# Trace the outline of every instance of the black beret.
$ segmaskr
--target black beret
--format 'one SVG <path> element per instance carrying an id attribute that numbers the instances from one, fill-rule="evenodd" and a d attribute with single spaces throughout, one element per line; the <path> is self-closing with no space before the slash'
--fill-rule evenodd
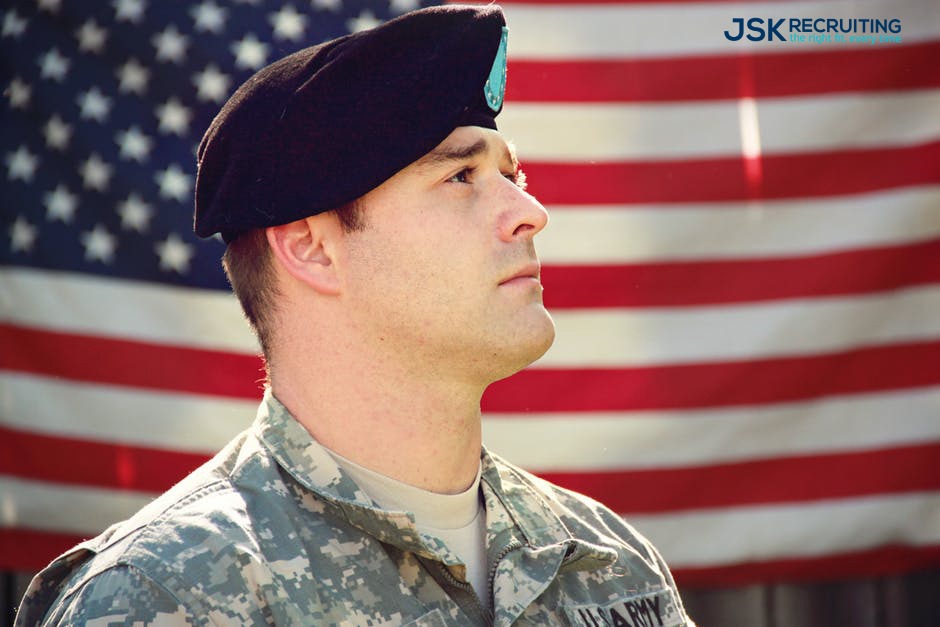
<path id="1" fill-rule="evenodd" d="M 504 16 L 498 6 L 450 6 L 416 10 L 377 27 L 302 50 L 263 68 L 236 91 L 210 125 L 199 146 L 195 206 L 195 234 L 205 238 L 219 232 L 227 243 L 248 230 L 286 223 L 343 206 L 371 190 L 434 148 L 458 126 L 479 126 L 495 129 L 505 86 L 506 32 Z"/>

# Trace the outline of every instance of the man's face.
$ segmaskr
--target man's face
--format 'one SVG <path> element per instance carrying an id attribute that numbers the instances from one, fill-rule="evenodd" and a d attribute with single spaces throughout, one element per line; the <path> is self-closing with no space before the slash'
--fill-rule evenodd
<path id="1" fill-rule="evenodd" d="M 458 127 L 437 148 L 361 198 L 365 228 L 346 235 L 343 299 L 358 328 L 374 342 L 377 354 L 400 355 L 418 369 L 430 368 L 441 376 L 465 377 L 485 384 L 513 373 L 543 355 L 554 339 L 554 325 L 543 305 L 533 238 L 549 219 L 544 208 L 521 187 L 515 155 L 498 132 L 478 127 Z"/>

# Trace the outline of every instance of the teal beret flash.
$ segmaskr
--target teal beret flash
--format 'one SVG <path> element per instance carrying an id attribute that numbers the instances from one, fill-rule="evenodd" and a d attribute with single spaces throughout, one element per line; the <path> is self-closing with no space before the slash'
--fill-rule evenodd
<path id="1" fill-rule="evenodd" d="M 283 224 L 342 206 L 363 195 L 433 149 L 460 125 L 496 129 L 495 118 L 502 106 L 505 81 L 507 29 L 500 7 L 451 5 L 413 11 L 370 30 L 359 32 L 299 51 L 259 71 L 237 90 L 213 121 L 199 145 L 195 206 L 195 233 L 204 238 L 219 232 L 227 243 L 251 229 Z"/>

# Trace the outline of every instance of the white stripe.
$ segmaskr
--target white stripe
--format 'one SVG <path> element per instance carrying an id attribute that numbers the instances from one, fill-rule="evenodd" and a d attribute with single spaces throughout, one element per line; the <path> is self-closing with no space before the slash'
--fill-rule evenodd
<path id="1" fill-rule="evenodd" d="M 680 467 L 790 455 L 863 450 L 940 441 L 940 387 L 927 388 L 758 407 L 676 411 L 534 414 L 486 414 L 482 423 L 488 448 L 532 471 L 580 471 Z M 257 403 L 78 384 L 3 372 L 0 376 L 0 395 L 3 399 L 4 426 L 30 432 L 136 446 L 213 454 L 253 420 Z"/>
<path id="2" fill-rule="evenodd" d="M 635 104 L 508 104 L 500 118 L 500 131 L 515 143 L 521 161 L 582 161 L 655 160 L 739 156 L 746 138 L 751 145 L 758 141 L 762 155 L 829 150 L 875 148 L 910 145 L 935 140 L 940 136 L 940 89 L 902 92 L 830 95 L 794 98 L 770 98 L 751 100 L 756 117 L 748 127 L 758 135 L 742 137 L 741 100 L 698 102 Z"/>
<path id="3" fill-rule="evenodd" d="M 940 332 L 940 286 L 929 286 L 862 296 L 789 300 L 755 304 L 659 309 L 561 310 L 552 313 L 556 326 L 556 341 L 550 350 L 536 363 L 534 367 L 626 367 L 811 355 L 867 346 L 939 339 Z"/>
<path id="4" fill-rule="evenodd" d="M 96 535 L 115 522 L 126 519 L 149 502 L 155 495 L 147 493 L 114 490 L 84 486 L 75 487 L 21 479 L 0 475 L 0 527 L 19 527 L 51 532 L 78 534 L 89 536 Z"/>
<path id="5" fill-rule="evenodd" d="M 619 58 L 628 57 L 669 57 L 698 54 L 775 53 L 819 52 L 857 48 L 846 34 L 845 43 L 802 43 L 774 41 L 729 41 L 724 34 L 726 30 L 736 33 L 733 18 L 851 18 L 901 19 L 901 42 L 909 43 L 937 37 L 940 32 L 940 14 L 933 0 L 899 0 L 888 3 L 881 0 L 830 0 L 813 2 L 759 3 L 706 3 L 602 5 L 575 3 L 564 5 L 538 6 L 508 3 L 504 6 L 510 31 L 509 59 Z M 783 37 L 789 39 L 790 29 L 787 21 L 779 31 Z M 834 66 L 825 71 L 839 72 Z M 903 44 L 875 44 L 886 46 Z"/>
<path id="6" fill-rule="evenodd" d="M 893 544 L 924 546 L 940 544 L 940 493 L 918 493 L 898 496 L 886 496 L 773 506 L 731 508 L 666 515 L 630 515 L 626 518 L 654 542 L 672 568 L 718 566 L 743 562 L 793 558 L 811 558 L 846 552 L 861 551 Z"/>
<path id="7" fill-rule="evenodd" d="M 234 296 L 227 292 L 141 284 L 136 282 L 99 278 L 81 274 L 52 272 L 22 268 L 5 268 L 0 275 L 0 320 L 7 322 L 59 331 L 170 344 L 179 343 L 194 347 L 258 353 L 257 346 Z"/>
<path id="8" fill-rule="evenodd" d="M 857 395 L 806 402 L 753 407 L 681 411 L 651 411 L 614 413 L 488 414 L 483 417 L 484 440 L 488 448 L 532 472 L 567 472 L 675 468 L 788 456 L 859 451 L 940 442 L 940 386 L 899 392 Z"/>
<path id="9" fill-rule="evenodd" d="M 3 400 L 3 415 L 0 424 L 16 429 L 52 435 L 197 453 L 213 454 L 253 421 L 258 402 L 152 391 L 95 384 L 81 384 L 21 374 L 0 373 L 0 396 Z"/>
<path id="10" fill-rule="evenodd" d="M 536 237 L 536 245 L 543 264 L 573 265 L 608 264 L 708 259 L 760 258 L 803 255 L 866 247 L 907 244 L 940 236 L 940 186 L 926 186 L 859 195 L 753 203 L 722 203 L 619 207 L 581 207 L 549 206 L 551 217 L 548 227 Z"/>

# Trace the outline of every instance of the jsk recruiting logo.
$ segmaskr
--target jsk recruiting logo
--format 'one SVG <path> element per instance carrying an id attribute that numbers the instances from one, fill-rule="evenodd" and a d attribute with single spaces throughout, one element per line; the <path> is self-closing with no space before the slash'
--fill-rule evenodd
<path id="1" fill-rule="evenodd" d="M 732 27 L 724 31 L 724 37 L 730 41 L 746 40 L 756 42 L 763 41 L 768 42 L 781 41 L 785 42 L 818 44 L 827 43 L 866 43 L 871 44 L 902 43 L 900 19 L 847 18 L 762 18 L 758 17 L 744 18 L 732 18 Z"/>

